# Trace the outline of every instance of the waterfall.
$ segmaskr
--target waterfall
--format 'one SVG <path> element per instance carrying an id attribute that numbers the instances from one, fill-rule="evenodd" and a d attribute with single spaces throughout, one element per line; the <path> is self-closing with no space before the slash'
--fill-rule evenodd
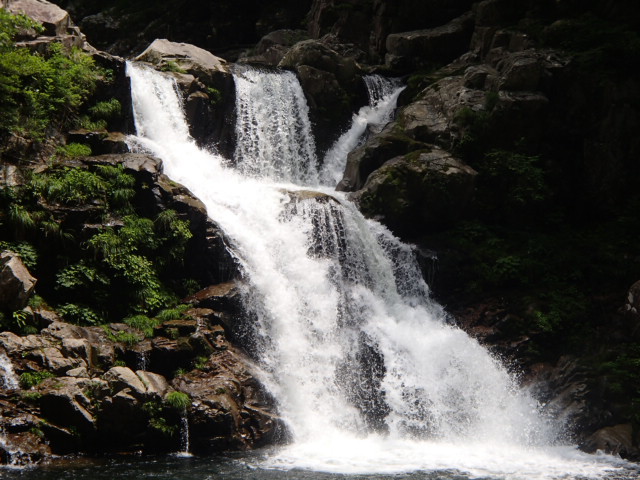
<path id="1" fill-rule="evenodd" d="M 327 152 L 324 158 L 321 174 L 322 183 L 329 186 L 334 186 L 342 179 L 348 153 L 361 144 L 368 129 L 379 130 L 387 123 L 391 121 L 398 97 L 405 87 L 396 79 L 388 79 L 378 75 L 368 75 L 363 77 L 367 90 L 370 104 L 362 107 L 353 117 L 351 127 L 335 143 Z"/>
<path id="2" fill-rule="evenodd" d="M 556 432 L 540 413 L 539 405 L 519 387 L 503 366 L 478 343 L 448 322 L 444 310 L 432 300 L 411 250 L 378 223 L 365 219 L 342 194 L 313 185 L 313 140 L 303 117 L 295 132 L 306 131 L 282 156 L 269 157 L 250 143 L 276 141 L 279 125 L 263 124 L 265 111 L 269 119 L 303 115 L 306 109 L 281 101 L 281 81 L 297 92 L 295 77 L 288 73 L 267 73 L 248 69 L 237 75 L 239 118 L 238 148 L 234 162 L 198 148 L 189 135 L 176 86 L 171 77 L 135 64 L 128 65 L 138 136 L 130 139 L 132 146 L 162 157 L 166 175 L 189 188 L 206 205 L 209 215 L 219 224 L 233 244 L 235 254 L 250 286 L 243 301 L 255 318 L 256 344 L 252 346 L 262 367 L 261 380 L 277 399 L 279 411 L 291 432 L 293 443 L 267 456 L 262 465 L 271 468 L 301 468 L 348 473 L 394 473 L 412 471 L 457 470 L 477 478 L 564 478 L 568 474 L 596 477 L 611 467 L 570 447 L 552 447 Z M 258 168 L 243 163 L 257 160 Z M 284 146 L 265 145 L 266 151 Z M 307 182 L 310 187 L 285 182 Z"/>
<path id="3" fill-rule="evenodd" d="M 190 452 L 190 440 L 189 425 L 188 418 L 186 412 L 181 416 L 180 421 L 180 451 L 175 455 L 182 457 L 188 457 L 192 456 Z"/>
<path id="4" fill-rule="evenodd" d="M 237 93 L 236 102 L 236 131 L 237 143 L 234 159 L 239 170 L 246 175 L 270 178 L 277 177 L 285 181 L 309 183 L 317 181 L 317 161 L 305 97 L 296 76 L 292 72 L 280 71 L 267 71 L 237 66 L 234 78 Z M 262 101 L 263 97 L 271 98 L 270 102 Z"/>
<path id="5" fill-rule="evenodd" d="M 0 355 L 0 388 L 5 389 L 17 389 L 19 385 L 18 379 L 14 371 L 12 363 L 8 356 L 7 356 L 3 351 Z"/>

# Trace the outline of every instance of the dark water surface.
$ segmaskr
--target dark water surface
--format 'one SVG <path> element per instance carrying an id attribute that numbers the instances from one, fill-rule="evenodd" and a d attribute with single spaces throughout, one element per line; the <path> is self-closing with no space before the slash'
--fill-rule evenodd
<path id="1" fill-rule="evenodd" d="M 516 474 L 501 476 L 474 476 L 453 470 L 446 470 L 430 472 L 417 472 L 397 474 L 374 474 L 360 475 L 318 472 L 298 469 L 288 470 L 266 469 L 253 466 L 259 463 L 265 453 L 254 452 L 203 458 L 193 457 L 181 457 L 170 455 L 154 457 L 125 457 L 94 459 L 84 458 L 61 459 L 47 465 L 27 468 L 0 468 L 0 480 L 141 480 L 145 479 L 162 480 L 215 480 L 219 479 L 232 480 L 494 480 L 499 479 L 512 480 L 529 478 Z M 597 478 L 605 480 L 640 480 L 640 466 L 630 464 L 628 469 Z M 595 478 L 591 476 L 572 476 L 566 475 L 561 480 L 585 480 Z M 537 475 L 531 479 L 542 480 L 549 477 Z"/>

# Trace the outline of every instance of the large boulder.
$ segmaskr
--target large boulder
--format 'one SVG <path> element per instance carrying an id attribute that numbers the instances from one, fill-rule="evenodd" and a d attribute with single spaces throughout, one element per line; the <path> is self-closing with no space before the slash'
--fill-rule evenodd
<path id="1" fill-rule="evenodd" d="M 172 386 L 177 390 L 188 394 L 192 402 L 188 412 L 192 448 L 194 452 L 208 453 L 222 449 L 242 449 L 256 447 L 281 440 L 284 435 L 284 427 L 281 420 L 274 413 L 273 400 L 256 381 L 250 361 L 234 348 L 222 349 L 210 356 L 206 364 L 199 369 L 178 377 L 172 381 Z"/>
<path id="2" fill-rule="evenodd" d="M 392 159 L 370 175 L 363 188 L 353 195 L 364 214 L 379 218 L 394 231 L 411 235 L 440 228 L 457 220 L 465 214 L 474 192 L 476 171 L 444 150 L 435 147 L 428 151 L 419 151 Z"/>
<path id="3" fill-rule="evenodd" d="M 298 42 L 308 39 L 308 34 L 303 30 L 296 30 L 284 29 L 271 32 L 261 38 L 257 45 L 238 60 L 239 63 L 259 64 L 271 66 L 277 66 L 292 47 Z"/>
<path id="4" fill-rule="evenodd" d="M 386 43 L 387 53 L 385 59 L 386 65 L 393 69 L 404 71 L 415 69 L 425 65 L 436 65 L 450 62 L 468 50 L 473 30 L 473 15 L 469 12 L 443 25 L 429 29 L 390 34 L 387 38 Z"/>
<path id="5" fill-rule="evenodd" d="M 181 69 L 186 71 L 209 82 L 214 83 L 216 77 L 229 74 L 228 65 L 226 61 L 203 49 L 190 44 L 173 42 L 166 39 L 156 39 L 148 48 L 134 59 L 137 61 L 143 61 L 151 63 L 162 69 L 172 70 L 173 69 Z"/>
<path id="6" fill-rule="evenodd" d="M 44 0 L 9 0 L 4 8 L 13 13 L 21 13 L 41 23 L 45 29 L 44 33 L 49 36 L 65 35 L 73 25 L 69 15 L 65 10 L 54 4 Z"/>
<path id="7" fill-rule="evenodd" d="M 361 68 L 350 51 L 343 49 L 344 45 L 336 44 L 334 37 L 326 37 L 319 40 L 306 40 L 296 43 L 281 60 L 278 67 L 296 70 L 310 108 L 311 119 L 316 125 L 316 142 L 320 151 L 325 151 L 348 125 L 352 115 L 363 102 L 365 93 L 363 84 L 360 80 Z"/>
<path id="8" fill-rule="evenodd" d="M 13 252 L 9 251 L 5 251 L 0 254 L 0 309 L 9 310 L 18 310 L 24 308 L 33 292 L 37 281 L 29 272 L 19 256 Z"/>
<path id="9" fill-rule="evenodd" d="M 390 159 L 427 147 L 424 143 L 414 140 L 405 134 L 397 123 L 391 122 L 379 134 L 371 137 L 361 146 L 349 153 L 343 177 L 336 189 L 340 191 L 355 191 L 362 188 L 370 174 Z"/>
<path id="10" fill-rule="evenodd" d="M 640 452 L 634 443 L 633 426 L 630 424 L 622 424 L 618 425 L 605 427 L 598 430 L 585 441 L 581 446 L 583 450 L 589 453 L 595 453 L 599 451 L 629 459 L 636 459 L 640 458 Z"/>
<path id="11" fill-rule="evenodd" d="M 226 153 L 230 139 L 229 125 L 234 113 L 235 87 L 228 63 L 224 60 L 201 48 L 187 43 L 179 43 L 157 38 L 144 52 L 137 56 L 135 60 L 147 62 L 175 77 L 182 90 L 187 107 L 187 118 L 192 136 L 200 143 L 204 145 L 216 143 L 218 150 Z"/>

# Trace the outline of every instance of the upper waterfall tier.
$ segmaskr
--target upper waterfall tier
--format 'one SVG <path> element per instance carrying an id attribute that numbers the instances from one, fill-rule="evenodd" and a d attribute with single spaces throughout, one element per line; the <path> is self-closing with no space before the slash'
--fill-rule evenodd
<path id="1" fill-rule="evenodd" d="M 280 71 L 264 71 L 247 67 L 243 68 L 237 67 L 234 73 L 236 89 L 236 145 L 234 160 L 238 169 L 245 175 L 278 181 L 309 184 L 316 184 L 318 179 L 316 149 L 309 118 L 309 111 L 304 94 L 296 76 L 292 72 Z"/>

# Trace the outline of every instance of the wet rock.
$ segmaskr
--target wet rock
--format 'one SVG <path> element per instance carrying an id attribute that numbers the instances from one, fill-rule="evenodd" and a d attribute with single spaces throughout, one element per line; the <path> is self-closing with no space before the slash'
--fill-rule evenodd
<path id="1" fill-rule="evenodd" d="M 240 285 L 236 282 L 227 282 L 210 286 L 185 299 L 184 301 L 199 308 L 206 308 L 221 311 L 236 311 L 240 308 L 241 296 Z"/>
<path id="2" fill-rule="evenodd" d="M 115 393 L 120 392 L 127 389 L 135 398 L 142 398 L 146 392 L 146 387 L 140 378 L 128 367 L 120 367 L 113 367 L 103 375 L 103 379 L 107 381 Z"/>
<path id="3" fill-rule="evenodd" d="M 263 396 L 256 384 L 248 361 L 235 350 L 223 350 L 211 356 L 205 371 L 196 370 L 173 380 L 172 385 L 175 389 L 188 394 L 192 402 L 189 412 L 191 442 L 194 452 L 206 453 L 223 448 L 244 448 L 260 446 L 283 432 L 283 427 L 280 421 L 273 413 L 273 406 L 269 399 Z"/>
<path id="4" fill-rule="evenodd" d="M 342 55 L 333 48 L 329 38 L 319 40 L 305 40 L 297 43 L 288 51 L 281 61 L 278 66 L 282 68 L 295 69 L 299 76 L 301 85 L 310 108 L 310 115 L 312 120 L 317 126 L 316 142 L 320 152 L 325 151 L 348 125 L 351 118 L 352 113 L 356 111 L 365 95 L 359 76 L 362 72 L 354 57 Z"/>
<path id="5" fill-rule="evenodd" d="M 25 307 L 34 290 L 37 281 L 29 272 L 19 255 L 9 251 L 5 251 L 0 254 L 0 309 L 11 310 L 19 310 Z"/>
<path id="6" fill-rule="evenodd" d="M 95 432 L 95 420 L 90 411 L 91 402 L 84 391 L 89 381 L 88 379 L 68 377 L 60 377 L 46 380 L 36 388 L 42 396 L 40 402 L 40 415 L 50 423 L 67 429 L 72 428 L 82 435 L 92 437 Z M 55 445 L 51 447 L 55 450 Z"/>
<path id="7" fill-rule="evenodd" d="M 589 453 L 601 452 L 613 455 L 618 455 L 624 458 L 631 459 L 636 459 L 640 458 L 640 452 L 634 444 L 633 428 L 631 424 L 621 424 L 600 429 L 592 435 L 581 445 L 581 449 Z"/>
<path id="8" fill-rule="evenodd" d="M 378 134 L 371 137 L 361 146 L 349 153 L 344 175 L 342 179 L 335 189 L 339 191 L 354 191 L 362 188 L 370 174 L 389 160 L 398 156 L 427 147 L 424 143 L 413 140 L 402 131 L 398 124 L 394 122 L 389 124 Z"/>
<path id="9" fill-rule="evenodd" d="M 147 396 L 158 400 L 164 398 L 171 388 L 165 377 L 159 374 L 153 372 L 138 370 L 136 374 L 145 386 Z"/>

